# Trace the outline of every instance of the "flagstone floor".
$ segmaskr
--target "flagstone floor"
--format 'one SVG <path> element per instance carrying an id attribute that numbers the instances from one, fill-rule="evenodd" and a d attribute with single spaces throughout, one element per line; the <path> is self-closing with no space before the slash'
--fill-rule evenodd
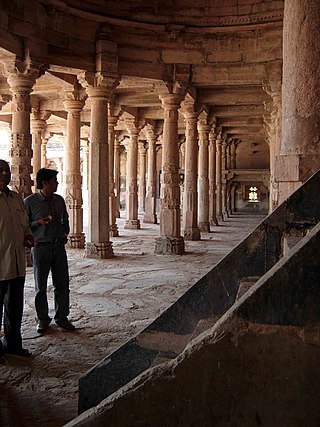
<path id="1" fill-rule="evenodd" d="M 33 295 L 34 284 L 32 268 L 28 268 L 25 291 L 25 304 L 23 324 L 23 346 L 32 351 L 33 357 L 26 359 L 7 355 L 5 364 L 0 365 L 0 426 L 11 427 L 60 427 L 77 416 L 77 393 L 78 381 L 81 375 L 150 323 L 203 275 L 208 271 L 262 221 L 263 217 L 258 215 L 250 216 L 235 214 L 220 225 L 212 228 L 211 233 L 203 233 L 201 241 L 185 242 L 186 254 L 181 256 L 165 255 L 157 255 L 153 254 L 155 237 L 159 235 L 159 225 L 142 224 L 141 230 L 124 230 L 124 218 L 117 219 L 120 237 L 112 238 L 115 258 L 105 260 L 82 258 L 83 250 L 68 250 L 69 267 L 70 271 L 71 307 L 70 319 L 76 327 L 75 333 L 62 331 L 52 324 L 46 334 L 40 336 L 35 329 Z M 53 306 L 53 292 L 50 278 L 48 292 L 51 310 Z"/>

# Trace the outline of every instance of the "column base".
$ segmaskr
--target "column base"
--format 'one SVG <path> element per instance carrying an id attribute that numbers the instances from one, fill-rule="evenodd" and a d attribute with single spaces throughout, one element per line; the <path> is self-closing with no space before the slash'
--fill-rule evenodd
<path id="1" fill-rule="evenodd" d="M 217 214 L 217 219 L 218 223 L 219 221 L 223 222 L 224 221 L 223 216 L 222 214 Z"/>
<path id="2" fill-rule="evenodd" d="M 202 222 L 204 223 L 199 223 L 199 228 L 200 232 L 210 232 L 210 226 L 209 222 Z"/>
<path id="3" fill-rule="evenodd" d="M 185 240 L 189 240 L 194 241 L 199 240 L 201 239 L 200 232 L 200 231 L 198 227 L 194 228 L 189 227 L 191 228 L 186 228 L 184 231 L 184 238 Z"/>
<path id="4" fill-rule="evenodd" d="M 140 221 L 139 219 L 137 220 L 127 220 L 125 223 L 124 228 L 127 229 L 140 229 Z"/>
<path id="5" fill-rule="evenodd" d="M 222 220 L 225 221 L 229 218 L 227 217 L 229 217 L 227 212 L 223 212 L 222 215 Z"/>
<path id="6" fill-rule="evenodd" d="M 89 258 L 95 258 L 106 259 L 114 257 L 114 255 L 112 247 L 112 242 L 98 243 L 87 242 L 86 244 L 84 253 L 84 257 Z"/>
<path id="7" fill-rule="evenodd" d="M 155 238 L 155 249 L 154 253 L 157 254 L 172 254 L 181 255 L 185 253 L 184 248 L 184 240 L 182 236 L 176 237 L 160 237 L 162 236 Z"/>
<path id="8" fill-rule="evenodd" d="M 118 228 L 116 224 L 112 225 L 110 225 L 109 230 L 109 235 L 112 237 L 119 237 L 119 233 Z"/>
<path id="9" fill-rule="evenodd" d="M 143 222 L 144 223 L 157 224 L 157 216 L 158 215 L 154 214 L 150 216 L 146 215 L 144 215 Z"/>
<path id="10" fill-rule="evenodd" d="M 82 249 L 85 247 L 85 237 L 84 233 L 70 233 L 68 236 L 68 246 L 69 248 Z"/>
<path id="11" fill-rule="evenodd" d="M 210 226 L 217 226 L 219 225 L 217 217 L 215 216 L 216 217 L 212 217 L 209 221 Z"/>

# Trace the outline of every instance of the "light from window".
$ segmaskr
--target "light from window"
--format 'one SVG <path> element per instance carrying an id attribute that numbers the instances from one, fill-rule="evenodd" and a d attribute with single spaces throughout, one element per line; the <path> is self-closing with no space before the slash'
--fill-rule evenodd
<path id="1" fill-rule="evenodd" d="M 253 186 L 255 187 L 250 187 L 249 192 L 249 202 L 258 202 L 258 200 L 257 187 Z"/>

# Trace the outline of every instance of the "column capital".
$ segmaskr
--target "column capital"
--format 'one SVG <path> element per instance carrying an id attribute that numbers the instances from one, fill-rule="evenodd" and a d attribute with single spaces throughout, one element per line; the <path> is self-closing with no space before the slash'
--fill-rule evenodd
<path id="1" fill-rule="evenodd" d="M 78 80 L 80 84 L 84 87 L 90 99 L 103 100 L 110 100 L 116 87 L 119 83 L 119 78 L 115 76 L 109 76 L 105 75 L 86 72 L 83 72 L 78 75 Z"/>
<path id="2" fill-rule="evenodd" d="M 125 120 L 125 124 L 127 131 L 128 132 L 130 136 L 138 136 L 140 132 L 141 129 L 145 123 L 145 121 L 144 120 L 140 120 L 135 117 L 126 117 Z"/>
<path id="3" fill-rule="evenodd" d="M 81 113 L 79 112 L 83 109 L 85 102 L 84 100 L 75 100 L 70 99 L 63 101 L 64 108 L 65 108 L 67 112 L 76 113 Z"/>
<path id="4" fill-rule="evenodd" d="M 110 128 L 114 128 L 117 124 L 118 122 L 118 117 L 116 116 L 108 115 L 108 125 Z"/>
<path id="5" fill-rule="evenodd" d="M 182 100 L 184 99 L 184 95 L 177 94 L 173 94 L 167 93 L 169 94 L 163 94 L 159 95 L 159 97 L 162 103 L 162 107 L 166 110 L 177 110 L 180 108 Z"/>

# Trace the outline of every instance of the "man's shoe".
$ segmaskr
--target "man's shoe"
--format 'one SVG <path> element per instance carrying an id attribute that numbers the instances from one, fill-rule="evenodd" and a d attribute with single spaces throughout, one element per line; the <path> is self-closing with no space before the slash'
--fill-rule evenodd
<path id="1" fill-rule="evenodd" d="M 37 332 L 40 333 L 45 333 L 47 330 L 49 326 L 49 323 L 44 321 L 38 321 L 36 327 Z"/>
<path id="2" fill-rule="evenodd" d="M 57 320 L 56 323 L 58 327 L 71 331 L 75 330 L 75 326 L 66 318 L 66 319 L 59 321 L 61 320 Z"/>
<path id="3" fill-rule="evenodd" d="M 9 354 L 22 357 L 28 357 L 32 356 L 32 354 L 28 349 L 22 348 L 20 349 L 6 349 L 4 350 L 6 354 Z"/>

